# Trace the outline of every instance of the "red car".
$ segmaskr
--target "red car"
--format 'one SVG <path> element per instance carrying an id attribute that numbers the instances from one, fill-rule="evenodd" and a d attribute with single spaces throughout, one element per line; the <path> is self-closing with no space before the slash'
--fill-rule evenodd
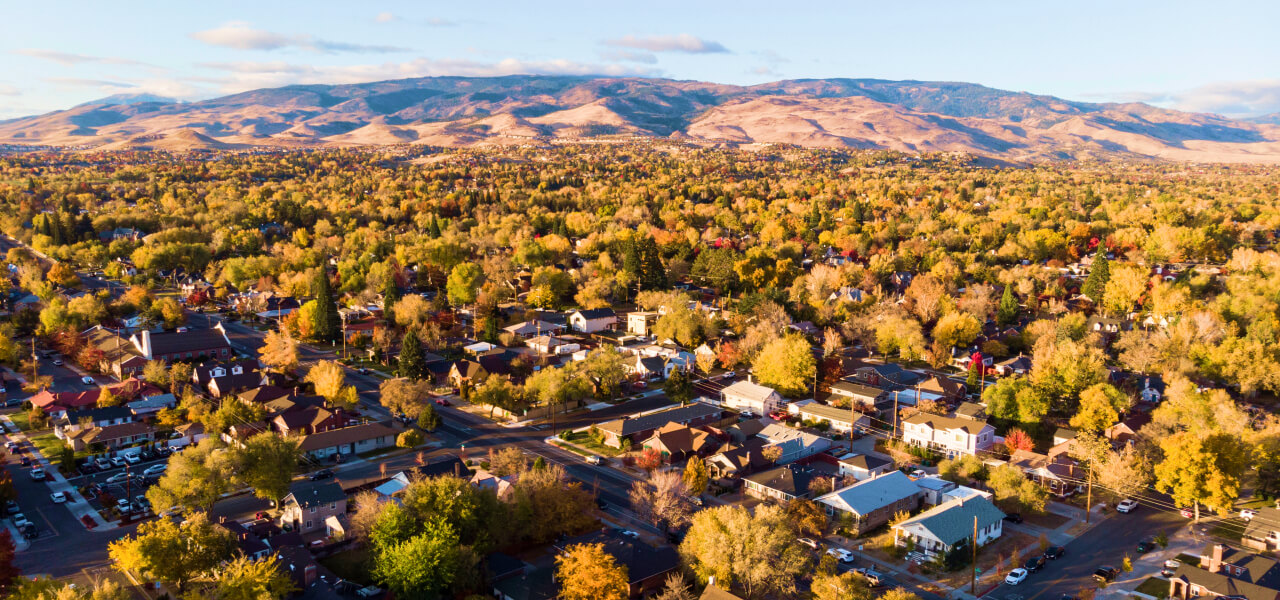
<path id="1" fill-rule="evenodd" d="M 789 416 L 787 412 L 783 411 L 775 411 L 770 413 L 769 412 L 769 417 L 775 420 L 781 421 L 786 420 Z"/>
<path id="2" fill-rule="evenodd" d="M 1181 516 L 1185 518 L 1194 518 L 1194 512 L 1192 508 L 1188 507 L 1183 507 L 1180 511 Z"/>
<path id="3" fill-rule="evenodd" d="M 442 406 L 451 406 L 451 404 L 447 399 L 441 398 L 439 398 L 435 400 L 435 404 Z"/>
<path id="4" fill-rule="evenodd" d="M 265 511 L 259 511 L 255 513 L 255 519 L 263 520 L 266 519 L 270 519 L 270 515 Z"/>

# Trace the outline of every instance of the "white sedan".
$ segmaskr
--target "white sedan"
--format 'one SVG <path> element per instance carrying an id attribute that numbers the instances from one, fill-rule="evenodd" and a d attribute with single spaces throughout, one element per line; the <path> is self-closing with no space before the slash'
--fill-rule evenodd
<path id="1" fill-rule="evenodd" d="M 1023 568 L 1015 568 L 1007 576 L 1005 580 L 1005 584 L 1013 586 L 1021 583 L 1028 577 L 1028 571 Z"/>
<path id="2" fill-rule="evenodd" d="M 831 548 L 827 550 L 827 554 L 834 556 L 839 562 L 850 563 L 854 561 L 854 556 L 852 552 L 843 548 Z"/>
<path id="3" fill-rule="evenodd" d="M 1116 510 L 1121 513 L 1129 513 L 1138 507 L 1138 501 L 1130 499 L 1126 499 L 1119 502 L 1116 506 Z"/>
<path id="4" fill-rule="evenodd" d="M 59 504 L 64 503 L 68 501 L 67 495 L 63 492 L 53 492 L 50 497 L 55 504 Z"/>

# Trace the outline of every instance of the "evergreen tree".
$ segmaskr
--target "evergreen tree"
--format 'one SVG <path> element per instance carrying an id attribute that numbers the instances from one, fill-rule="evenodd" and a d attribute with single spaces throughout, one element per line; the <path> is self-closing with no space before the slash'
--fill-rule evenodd
<path id="1" fill-rule="evenodd" d="M 642 273 L 643 268 L 639 243 L 634 239 L 624 243 L 622 266 L 623 271 L 639 278 Z"/>
<path id="2" fill-rule="evenodd" d="M 692 379 L 687 371 L 681 368 L 676 368 L 664 384 L 664 391 L 670 401 L 685 405 L 692 399 L 693 395 Z"/>
<path id="3" fill-rule="evenodd" d="M 317 303 L 316 324 L 318 329 L 315 333 L 316 338 L 331 343 L 336 343 L 339 338 L 341 326 L 340 316 L 337 311 L 337 307 L 326 270 L 321 266 L 319 274 L 313 285 L 313 292 Z"/>
<path id="4" fill-rule="evenodd" d="M 1096 304 L 1101 302 L 1106 285 L 1110 278 L 1110 271 L 1109 262 L 1100 250 L 1098 255 L 1082 288 L 1082 293 Z"/>
<path id="5" fill-rule="evenodd" d="M 1020 307 L 1018 302 L 1012 290 L 1012 285 L 1006 285 L 997 309 L 997 322 L 1002 325 L 1008 324 L 1017 318 Z"/>
<path id="6" fill-rule="evenodd" d="M 399 376 L 417 380 L 422 379 L 426 376 L 425 357 L 418 336 L 413 330 L 409 330 L 402 339 L 401 348 L 397 370 Z"/>
<path id="7" fill-rule="evenodd" d="M 641 273 L 639 273 L 641 288 L 645 290 L 661 290 L 667 287 L 666 271 L 662 260 L 660 251 L 652 237 L 647 237 L 639 243 L 638 253 L 641 264 Z"/>
<path id="8" fill-rule="evenodd" d="M 418 418 L 418 426 L 425 431 L 429 432 L 433 432 L 441 425 L 441 417 L 432 404 L 428 403 L 423 408 Z"/>
<path id="9" fill-rule="evenodd" d="M 401 296 L 393 274 L 386 279 L 382 292 L 384 301 L 383 312 L 383 318 L 388 322 L 394 322 L 394 306 Z"/>
<path id="10" fill-rule="evenodd" d="M 972 363 L 969 368 L 966 381 L 966 385 L 969 391 L 973 392 L 978 389 L 981 384 L 981 381 L 977 363 Z"/>

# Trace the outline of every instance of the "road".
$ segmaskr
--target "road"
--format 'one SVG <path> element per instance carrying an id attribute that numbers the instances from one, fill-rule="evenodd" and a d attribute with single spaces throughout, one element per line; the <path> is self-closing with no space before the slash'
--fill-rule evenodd
<path id="1" fill-rule="evenodd" d="M 1092 574 L 1097 568 L 1104 565 L 1119 568 L 1126 554 L 1136 561 L 1135 545 L 1145 538 L 1163 533 L 1170 537 L 1189 522 L 1178 514 L 1149 507 L 1141 507 L 1130 514 L 1115 514 L 1066 545 L 1067 553 L 1061 559 L 1047 561 L 1046 567 L 1038 573 L 1031 574 L 1023 583 L 1016 586 L 1001 584 L 984 597 L 990 600 L 1058 600 L 1064 595 L 1078 597 L 1082 589 L 1096 589 Z M 1130 578 L 1134 574 L 1121 575 Z"/>

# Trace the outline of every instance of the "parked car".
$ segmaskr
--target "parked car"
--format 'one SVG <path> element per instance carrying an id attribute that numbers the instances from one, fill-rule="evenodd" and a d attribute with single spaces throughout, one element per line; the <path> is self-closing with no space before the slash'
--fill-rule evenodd
<path id="1" fill-rule="evenodd" d="M 63 492 L 55 492 L 50 495 L 51 501 L 57 504 L 64 503 L 68 501 L 67 495 Z"/>
<path id="2" fill-rule="evenodd" d="M 846 563 L 851 563 L 854 561 L 854 557 L 853 553 L 846 549 L 842 548 L 831 548 L 827 550 L 827 554 L 834 556 L 839 562 Z"/>
<path id="3" fill-rule="evenodd" d="M 145 495 L 139 494 L 134 497 L 133 504 L 138 510 L 143 511 L 148 510 L 150 506 L 150 502 L 148 500 Z"/>
<path id="4" fill-rule="evenodd" d="M 17 447 L 16 443 L 12 441 L 6 441 L 4 444 L 4 448 L 8 451 L 13 452 Z"/>
<path id="5" fill-rule="evenodd" d="M 21 466 L 29 466 L 32 464 L 32 460 L 28 457 L 23 455 L 20 461 Z"/>
<path id="6" fill-rule="evenodd" d="M 810 538 L 805 537 L 801 537 L 796 540 L 801 544 L 816 550 L 818 546 L 817 542 Z"/>
<path id="7" fill-rule="evenodd" d="M 311 474 L 310 479 L 312 481 L 317 481 L 329 479 L 334 478 L 335 476 L 334 472 L 328 469 L 322 469 Z"/>
<path id="8" fill-rule="evenodd" d="M 125 458 L 121 456 L 115 456 L 110 459 L 111 464 L 117 467 L 121 467 L 125 466 L 126 462 Z"/>
<path id="9" fill-rule="evenodd" d="M 435 401 L 436 405 L 445 406 L 447 407 L 452 405 L 447 399 L 443 398 L 437 398 Z"/>
<path id="10" fill-rule="evenodd" d="M 265 511 L 259 511 L 255 513 L 255 519 L 259 520 L 263 520 L 270 519 L 270 514 Z"/>
<path id="11" fill-rule="evenodd" d="M 143 475 L 149 477 L 161 475 L 167 471 L 167 464 L 156 464 L 150 466 L 143 470 Z"/>
<path id="12" fill-rule="evenodd" d="M 638 539 L 639 534 L 632 530 L 625 529 L 618 531 L 621 535 L 635 539 Z"/>
<path id="13" fill-rule="evenodd" d="M 122 498 L 117 500 L 116 508 L 121 512 L 133 512 L 134 508 L 128 498 Z"/>
<path id="14" fill-rule="evenodd" d="M 1246 508 L 1240 511 L 1240 518 L 1247 522 L 1252 520 L 1256 515 L 1257 517 L 1257 512 L 1253 509 Z"/>
<path id="15" fill-rule="evenodd" d="M 117 473 L 109 477 L 105 480 L 105 483 L 110 484 L 123 483 L 131 479 L 137 479 L 136 475 L 120 472 L 122 473 Z"/>
<path id="16" fill-rule="evenodd" d="M 1015 568 L 1005 577 L 1005 584 L 1013 586 L 1021 584 L 1027 577 L 1029 573 L 1025 568 Z"/>
<path id="17" fill-rule="evenodd" d="M 112 464 L 109 460 L 104 457 L 99 457 L 94 460 L 95 466 L 100 470 L 106 470 L 112 468 Z"/>
<path id="18" fill-rule="evenodd" d="M 128 464 L 133 465 L 141 463 L 141 459 L 138 454 L 127 454 L 124 458 Z"/>
<path id="19" fill-rule="evenodd" d="M 1184 507 L 1180 509 L 1180 515 L 1185 518 L 1189 519 L 1194 518 L 1194 510 L 1189 507 Z"/>
<path id="20" fill-rule="evenodd" d="M 1065 547 L 1059 546 L 1051 546 L 1043 553 L 1046 558 L 1055 560 L 1063 556 L 1066 552 Z"/>
<path id="21" fill-rule="evenodd" d="M 1100 582 L 1109 582 L 1115 579 L 1118 575 L 1119 571 L 1115 567 L 1109 566 L 1101 566 L 1093 574 L 1094 579 Z"/>
<path id="22" fill-rule="evenodd" d="M 52 364 L 56 366 L 63 366 L 64 362 L 60 359 L 55 359 Z"/>
<path id="23" fill-rule="evenodd" d="M 590 464 L 595 465 L 600 465 L 602 461 L 601 457 L 597 455 L 590 455 L 585 457 L 585 461 Z"/>
<path id="24" fill-rule="evenodd" d="M 1019 513 L 1009 513 L 1004 516 L 1003 519 L 1012 523 L 1022 523 L 1023 519 Z"/>
<path id="25" fill-rule="evenodd" d="M 93 377 L 89 376 L 85 376 L 81 378 L 82 383 L 89 385 L 96 385 L 97 383 Z"/>
<path id="26" fill-rule="evenodd" d="M 10 500 L 5 503 L 4 510 L 6 515 L 10 515 L 21 512 L 20 507 L 16 501 Z"/>
<path id="27" fill-rule="evenodd" d="M 30 475 L 31 479 L 37 481 L 43 481 L 46 477 L 46 471 L 42 468 L 37 467 L 30 470 Z"/>
<path id="28" fill-rule="evenodd" d="M 854 572 L 865 578 L 870 587 L 878 587 L 882 585 L 883 576 L 879 573 L 868 567 L 863 567 L 859 568 L 855 568 Z"/>
<path id="29" fill-rule="evenodd" d="M 1047 560 L 1042 556 L 1033 556 L 1028 559 L 1024 565 L 1024 567 L 1028 572 L 1033 573 L 1040 571 L 1044 566 Z"/>
<path id="30" fill-rule="evenodd" d="M 1148 539 L 1144 539 L 1137 544 L 1136 549 L 1137 554 L 1143 554 L 1151 551 L 1155 549 L 1158 545 L 1152 540 Z"/>
<path id="31" fill-rule="evenodd" d="M 1121 513 L 1130 513 L 1138 507 L 1138 501 L 1130 499 L 1126 499 L 1119 502 L 1116 506 L 1116 510 Z"/>
<path id="32" fill-rule="evenodd" d="M 19 512 L 12 515 L 11 518 L 13 525 L 19 529 L 21 529 L 31 524 L 27 519 L 23 513 Z"/>
<path id="33" fill-rule="evenodd" d="M 736 372 L 732 371 L 727 371 L 721 375 L 722 378 L 729 379 L 736 377 Z"/>

